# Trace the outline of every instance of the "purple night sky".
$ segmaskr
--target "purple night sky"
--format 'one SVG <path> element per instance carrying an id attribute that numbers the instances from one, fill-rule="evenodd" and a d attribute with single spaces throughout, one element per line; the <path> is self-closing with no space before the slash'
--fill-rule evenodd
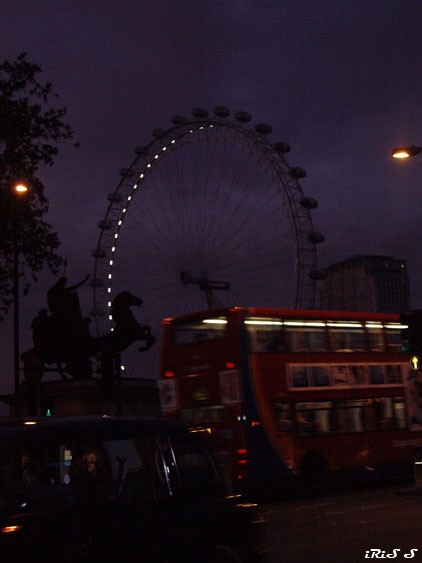
<path id="1" fill-rule="evenodd" d="M 383 254 L 407 260 L 411 283 L 412 307 L 422 309 L 422 234 L 419 226 L 422 214 L 422 156 L 398 163 L 389 157 L 392 147 L 422 143 L 422 110 L 420 100 L 422 89 L 422 3 L 418 0 L 182 0 L 100 1 L 30 0 L 3 0 L 0 22 L 1 59 L 14 59 L 23 51 L 44 70 L 39 79 L 52 82 L 81 148 L 63 145 L 54 167 L 40 171 L 50 203 L 49 221 L 62 239 L 61 254 L 67 258 L 69 283 L 75 283 L 94 268 L 91 254 L 99 237 L 98 221 L 106 215 L 107 196 L 120 182 L 119 170 L 132 162 L 135 147 L 151 142 L 154 127 L 170 127 L 173 114 L 190 115 L 192 108 L 200 106 L 211 111 L 217 104 L 252 113 L 253 122 L 267 122 L 273 127 L 272 140 L 289 142 L 293 150 L 287 156 L 289 163 L 305 168 L 308 176 L 300 182 L 306 195 L 317 198 L 319 206 L 312 214 L 315 229 L 326 235 L 326 242 L 319 247 L 318 262 L 320 267 L 357 254 Z M 45 305 L 45 290 L 55 281 L 47 274 L 21 303 L 21 350 L 31 347 L 30 322 L 38 310 Z M 3 362 L 0 371 L 0 393 L 12 392 L 12 313 L 0 326 L 0 341 Z M 79 291 L 84 313 L 91 309 L 91 290 L 88 285 Z"/>

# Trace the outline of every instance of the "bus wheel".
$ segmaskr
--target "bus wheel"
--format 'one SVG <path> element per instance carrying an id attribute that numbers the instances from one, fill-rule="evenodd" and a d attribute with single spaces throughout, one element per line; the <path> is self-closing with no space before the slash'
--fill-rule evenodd
<path id="1" fill-rule="evenodd" d="M 323 455 L 316 451 L 311 451 L 306 453 L 302 461 L 301 468 L 302 473 L 309 473 L 313 474 L 318 473 L 323 473 L 327 471 L 328 467 L 327 461 Z"/>
<path id="2" fill-rule="evenodd" d="M 309 451 L 303 458 L 300 471 L 300 483 L 303 487 L 305 493 L 314 493 L 323 492 L 327 488 L 329 481 L 328 463 L 323 455 L 316 451 Z"/>
<path id="3" fill-rule="evenodd" d="M 230 547 L 225 545 L 217 545 L 213 547 L 212 556 L 209 563 L 242 563 L 243 559 L 239 554 Z"/>

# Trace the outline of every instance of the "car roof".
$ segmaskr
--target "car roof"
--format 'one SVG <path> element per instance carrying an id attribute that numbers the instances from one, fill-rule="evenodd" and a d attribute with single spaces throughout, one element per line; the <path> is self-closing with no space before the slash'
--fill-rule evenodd
<path id="1" fill-rule="evenodd" d="M 109 416 L 93 415 L 90 416 L 52 417 L 20 419 L 4 419 L 0 421 L 0 439 L 14 438 L 33 439 L 43 438 L 62 439 L 81 437 L 103 439 L 111 438 L 118 439 L 130 438 L 136 435 L 163 434 L 175 436 L 180 435 L 186 435 L 188 432 L 175 423 L 163 419 L 137 416 Z"/>

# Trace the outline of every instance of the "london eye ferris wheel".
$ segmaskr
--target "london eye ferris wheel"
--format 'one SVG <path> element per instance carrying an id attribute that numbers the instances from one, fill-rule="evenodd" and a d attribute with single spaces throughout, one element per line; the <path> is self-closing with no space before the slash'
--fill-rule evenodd
<path id="1" fill-rule="evenodd" d="M 174 116 L 170 128 L 153 130 L 150 143 L 136 149 L 135 156 L 129 166 L 120 171 L 121 179 L 114 191 L 108 195 L 108 204 L 105 216 L 99 223 L 100 234 L 94 251 L 93 312 L 97 334 L 103 334 L 111 329 L 112 323 L 109 311 L 112 299 L 121 291 L 128 291 L 142 298 L 144 303 L 136 314 L 159 338 L 161 319 L 207 308 L 233 306 L 261 306 L 295 308 L 314 308 L 316 284 L 321 275 L 317 268 L 317 245 L 324 240 L 323 235 L 313 229 L 311 210 L 317 207 L 316 199 L 305 196 L 299 181 L 307 175 L 304 169 L 289 164 L 285 158 L 291 147 L 285 142 L 272 142 L 269 137 L 273 129 L 263 122 L 251 127 L 251 114 L 240 110 L 232 116 L 227 108 L 218 105 L 211 114 L 202 108 L 195 108 L 189 118 Z M 128 376 L 155 377 L 158 371 L 158 347 L 140 355 L 135 344 L 122 358 Z"/>

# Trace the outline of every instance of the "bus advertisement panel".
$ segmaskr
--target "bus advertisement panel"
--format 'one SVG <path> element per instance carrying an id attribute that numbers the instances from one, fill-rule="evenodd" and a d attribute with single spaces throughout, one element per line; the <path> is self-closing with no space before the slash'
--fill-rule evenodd
<path id="1" fill-rule="evenodd" d="M 330 470 L 359 468 L 371 472 L 381 467 L 412 461 L 414 448 L 422 445 L 422 373 L 410 370 L 409 357 L 402 353 L 400 316 L 391 314 L 251 308 L 234 307 L 192 314 L 164 320 L 160 392 L 163 415 L 179 420 L 194 432 L 203 432 L 209 439 L 229 482 L 237 489 L 246 486 L 259 487 L 283 481 L 294 475 L 313 475 Z"/>

